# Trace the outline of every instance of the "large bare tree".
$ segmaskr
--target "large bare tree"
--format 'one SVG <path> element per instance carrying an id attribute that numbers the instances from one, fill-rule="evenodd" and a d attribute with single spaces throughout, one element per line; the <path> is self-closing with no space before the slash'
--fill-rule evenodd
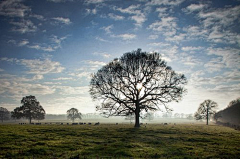
<path id="1" fill-rule="evenodd" d="M 169 109 L 166 104 L 172 101 L 179 101 L 182 97 L 183 92 L 185 92 L 183 86 L 187 81 L 183 74 L 178 74 L 174 71 L 170 67 L 166 65 L 166 62 L 162 60 L 160 53 L 152 53 L 142 52 L 140 48 L 138 50 L 126 53 L 119 59 L 115 59 L 106 65 L 99 69 L 97 73 L 93 74 L 90 84 L 90 93 L 93 99 L 101 101 L 101 105 L 96 107 L 97 110 L 101 111 L 103 115 L 110 116 L 125 116 L 131 114 L 135 114 L 135 127 L 140 127 L 139 121 L 140 113 L 143 109 L 147 112 L 149 110 L 154 111 L 160 109 L 159 105 L 164 105 L 166 109 Z"/>
<path id="2" fill-rule="evenodd" d="M 200 104 L 198 109 L 196 113 L 194 115 L 195 119 L 198 120 L 206 119 L 206 124 L 208 125 L 209 120 L 212 115 L 212 118 L 215 113 L 216 113 L 215 110 L 218 106 L 218 104 L 217 103 L 213 101 L 208 99 L 209 100 L 206 100 L 202 103 Z"/>

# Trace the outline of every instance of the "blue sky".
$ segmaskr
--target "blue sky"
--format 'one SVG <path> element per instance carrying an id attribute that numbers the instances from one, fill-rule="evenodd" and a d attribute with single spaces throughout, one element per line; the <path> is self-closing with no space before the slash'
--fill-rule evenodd
<path id="1" fill-rule="evenodd" d="M 207 99 L 211 99 L 218 103 L 219 110 L 225 108 L 230 101 L 240 96 L 240 0 L 202 0 L 198 1 L 192 0 L 73 0 L 0 0 L 0 106 L 6 108 L 11 111 L 20 104 L 22 97 L 29 95 L 35 95 L 48 114 L 62 114 L 72 107 L 78 108 L 81 113 L 95 113 L 95 105 L 89 95 L 88 88 L 91 74 L 113 59 L 127 52 L 140 48 L 148 52 L 156 51 L 162 54 L 163 59 L 177 72 L 185 74 L 188 80 L 188 92 L 180 103 L 168 103 L 175 113 L 195 113 L 200 103 Z"/>

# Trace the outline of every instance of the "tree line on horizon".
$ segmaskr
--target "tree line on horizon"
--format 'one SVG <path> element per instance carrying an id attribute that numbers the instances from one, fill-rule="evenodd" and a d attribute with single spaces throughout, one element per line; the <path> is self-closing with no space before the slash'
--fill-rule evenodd
<path id="1" fill-rule="evenodd" d="M 173 116 L 171 112 L 167 112 L 162 115 L 162 118 L 171 118 L 173 117 L 177 119 L 185 118 L 190 120 L 194 119 L 202 121 L 202 120 L 206 120 L 207 124 L 207 126 L 210 119 L 217 121 L 215 122 L 218 123 L 222 123 L 239 124 L 240 122 L 240 97 L 236 99 L 231 101 L 226 108 L 217 112 L 215 110 L 217 107 L 217 103 L 213 101 L 209 100 L 205 100 L 204 102 L 200 104 L 198 109 L 194 115 L 190 114 L 176 113 Z M 35 96 L 30 95 L 22 98 L 21 102 L 24 101 L 23 106 L 25 102 L 26 105 L 21 108 L 19 107 L 15 108 L 12 112 L 8 111 L 6 108 L 0 107 L 0 119 L 3 123 L 4 120 L 8 120 L 11 118 L 15 120 L 18 119 L 24 118 L 29 120 L 30 124 L 33 119 L 36 120 L 41 120 L 45 119 L 46 115 L 44 110 L 42 106 L 40 108 L 36 109 L 37 105 L 41 104 L 35 99 Z M 62 119 L 67 119 L 72 121 L 73 122 L 77 119 L 82 119 L 82 117 L 87 117 L 88 114 L 81 114 L 77 108 L 72 108 L 68 110 L 67 110 L 66 114 L 62 115 L 47 114 L 48 115 L 54 119 L 57 116 L 61 116 Z M 149 121 L 154 119 L 155 117 L 153 113 L 154 112 L 149 112 L 145 114 L 141 118 Z M 124 119 L 130 121 L 130 123 L 135 120 L 135 119 L 134 115 L 126 115 Z M 93 117 L 94 113 L 88 113 Z M 27 100 L 31 101 L 27 104 L 26 100 Z M 35 101 L 37 102 L 32 102 Z"/>

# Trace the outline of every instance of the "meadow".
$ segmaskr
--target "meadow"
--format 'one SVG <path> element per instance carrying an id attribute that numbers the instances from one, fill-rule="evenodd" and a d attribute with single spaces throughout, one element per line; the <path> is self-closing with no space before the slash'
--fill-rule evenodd
<path id="1" fill-rule="evenodd" d="M 207 126 L 200 124 L 170 124 L 166 125 L 158 124 L 150 124 L 144 125 L 140 128 L 133 128 L 133 125 L 127 124 L 121 124 L 117 125 L 113 124 L 87 125 L 32 125 L 2 124 L 0 127 L 0 158 L 42 158 L 46 159 L 51 158 L 114 158 L 239 158 L 240 154 L 240 131 L 235 130 L 227 127 L 212 125 Z"/>

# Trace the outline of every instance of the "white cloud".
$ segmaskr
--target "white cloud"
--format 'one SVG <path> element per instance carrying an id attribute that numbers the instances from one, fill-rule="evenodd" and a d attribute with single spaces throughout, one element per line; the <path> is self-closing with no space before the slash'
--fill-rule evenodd
<path id="1" fill-rule="evenodd" d="M 115 7 L 114 9 L 119 11 L 123 13 L 132 14 L 141 14 L 141 10 L 139 10 L 140 5 L 139 4 L 137 5 L 132 5 L 124 9 L 122 8 L 117 8 Z"/>
<path id="2" fill-rule="evenodd" d="M 111 41 L 103 39 L 103 38 L 97 36 L 96 38 L 95 36 L 95 39 L 102 42 L 106 42 L 110 43 Z"/>
<path id="3" fill-rule="evenodd" d="M 203 63 L 199 61 L 199 60 L 192 56 L 187 55 L 186 57 L 182 57 L 182 59 L 181 60 L 184 65 L 192 66 L 192 67 L 201 65 Z"/>
<path id="4" fill-rule="evenodd" d="M 183 47 L 180 49 L 187 52 L 196 51 L 203 49 L 203 47 L 198 46 L 200 47 L 186 46 L 184 47 Z"/>
<path id="5" fill-rule="evenodd" d="M 39 20 L 45 21 L 46 19 L 41 15 L 34 14 L 30 14 L 29 17 L 31 17 L 35 18 Z"/>
<path id="6" fill-rule="evenodd" d="M 110 13 L 108 14 L 109 18 L 116 20 L 123 20 L 124 18 L 124 16 L 116 15 L 112 13 Z"/>
<path id="7" fill-rule="evenodd" d="M 145 10 L 142 11 L 140 7 L 142 6 L 139 4 L 137 5 L 130 5 L 129 7 L 122 9 L 124 8 L 119 8 L 115 7 L 114 9 L 121 12 L 122 13 L 129 14 L 133 16 L 130 16 L 130 19 L 135 21 L 136 22 L 135 25 L 139 27 L 141 27 L 143 23 L 147 20 L 146 15 L 148 10 L 149 9 Z"/>
<path id="8" fill-rule="evenodd" d="M 54 35 L 52 35 L 49 40 L 51 40 L 49 41 L 53 44 L 44 44 L 46 43 L 40 44 L 31 44 L 25 45 L 29 48 L 33 49 L 40 50 L 48 52 L 52 52 L 57 50 L 57 49 L 61 48 L 61 43 L 66 39 L 67 39 L 68 36 L 59 37 Z"/>
<path id="9" fill-rule="evenodd" d="M 205 64 L 204 63 L 204 67 L 205 67 L 207 72 L 213 72 L 220 71 L 224 68 L 226 67 L 224 63 L 223 62 L 221 57 L 216 57 L 218 58 L 214 58 L 210 60 L 210 61 Z"/>
<path id="10" fill-rule="evenodd" d="M 60 77 L 52 80 L 62 81 L 65 80 L 63 81 L 68 80 L 73 80 L 73 78 L 71 77 Z"/>
<path id="11" fill-rule="evenodd" d="M 52 35 L 50 39 L 51 41 L 58 45 L 61 45 L 62 41 L 64 41 L 68 36 L 59 37 L 55 35 Z"/>
<path id="12" fill-rule="evenodd" d="M 146 4 L 149 5 L 162 5 L 171 6 L 175 6 L 179 5 L 185 1 L 186 0 L 151 0 L 151 1 Z"/>
<path id="13" fill-rule="evenodd" d="M 89 79 L 91 78 L 91 72 L 87 72 L 83 71 L 85 72 L 80 72 L 70 73 L 69 75 L 80 78 L 84 78 Z M 100 66 L 96 66 L 94 67 L 93 65 L 94 69 L 97 67 L 98 67 Z M 92 70 L 92 69 L 93 68 L 89 69 Z"/>
<path id="14" fill-rule="evenodd" d="M 23 19 L 18 22 L 13 22 L 15 21 L 9 22 L 13 25 L 15 26 L 12 28 L 12 31 L 22 33 L 22 34 L 30 32 L 36 32 L 37 30 L 37 26 L 34 25 L 32 21 L 28 20 L 25 20 Z"/>
<path id="15" fill-rule="evenodd" d="M 162 16 L 161 21 L 157 21 L 149 25 L 148 29 L 150 29 L 154 31 L 158 31 L 163 33 L 166 36 L 174 36 L 176 34 L 177 30 L 177 25 L 176 20 L 178 20 L 174 17 L 163 17 Z"/>
<path id="16" fill-rule="evenodd" d="M 33 45 L 27 45 L 27 47 L 33 49 L 40 50 L 48 52 L 52 52 L 56 50 L 58 47 L 54 46 L 56 47 L 48 46 L 40 46 L 40 44 L 37 44 Z"/>
<path id="17" fill-rule="evenodd" d="M 203 4 L 192 4 L 190 5 L 184 9 L 183 10 L 183 11 L 193 13 L 191 12 L 200 11 L 207 7 L 207 5 Z"/>
<path id="18" fill-rule="evenodd" d="M 33 80 L 40 80 L 44 78 L 43 75 L 39 74 L 37 76 L 36 74 L 33 78 Z"/>
<path id="19" fill-rule="evenodd" d="M 11 62 L 20 65 L 22 65 L 29 69 L 28 74 L 33 74 L 40 75 L 52 73 L 61 73 L 65 68 L 61 66 L 60 62 L 52 61 L 50 59 L 46 59 L 42 60 L 38 59 L 25 59 L 7 58 L 1 58 L 0 60 L 3 61 Z"/>
<path id="20" fill-rule="evenodd" d="M 193 39 L 206 39 L 209 33 L 209 31 L 198 26 L 189 26 L 183 29 L 183 31 L 185 31 L 187 35 L 187 36 L 186 38 L 190 40 Z"/>
<path id="21" fill-rule="evenodd" d="M 112 33 L 111 29 L 112 30 L 113 29 L 113 25 L 110 25 L 108 26 L 100 28 L 103 30 L 108 34 Z"/>
<path id="22" fill-rule="evenodd" d="M 23 40 L 18 43 L 18 46 L 24 46 L 28 44 L 30 42 L 26 39 Z"/>
<path id="23" fill-rule="evenodd" d="M 148 45 L 156 47 L 157 49 L 154 50 L 157 52 L 158 52 L 163 55 L 163 58 L 167 61 L 171 62 L 172 61 L 177 60 L 179 61 L 180 56 L 179 56 L 178 52 L 179 53 L 178 51 L 179 47 L 175 45 L 172 46 L 172 45 L 165 43 L 161 43 L 162 42 L 158 43 L 151 43 Z"/>
<path id="24" fill-rule="evenodd" d="M 237 33 L 232 33 L 231 31 L 227 30 L 223 30 L 219 27 L 221 26 L 215 26 L 211 28 L 211 31 L 209 35 L 208 36 L 208 40 L 215 43 L 219 43 L 232 44 L 239 44 L 240 46 L 240 35 Z"/>
<path id="25" fill-rule="evenodd" d="M 92 66 L 90 67 L 97 67 L 106 65 L 106 63 L 104 62 L 99 61 L 95 61 L 87 60 L 88 61 L 84 61 L 88 64 Z"/>
<path id="26" fill-rule="evenodd" d="M 160 17 L 165 17 L 169 15 L 168 10 L 168 8 L 162 7 L 160 8 L 158 8 L 157 7 L 156 12 L 159 12 L 158 18 L 159 17 L 162 18 Z"/>
<path id="27" fill-rule="evenodd" d="M 5 0 L 0 3 L 0 15 L 11 17 L 18 17 L 23 18 L 25 16 L 26 12 L 30 12 L 31 10 L 32 9 L 28 7 L 21 3 L 22 2 L 24 1 L 20 0 Z"/>
<path id="28" fill-rule="evenodd" d="M 137 36 L 134 34 L 121 34 L 119 35 L 114 35 L 115 37 L 122 38 L 124 40 L 131 40 L 136 38 Z"/>
<path id="29" fill-rule="evenodd" d="M 207 51 L 208 51 L 207 54 L 210 55 L 214 55 L 218 56 L 222 58 L 222 62 L 227 66 L 225 67 L 232 68 L 240 68 L 239 61 L 240 63 L 240 50 L 238 49 L 226 47 L 227 48 L 208 48 Z"/>
<path id="30" fill-rule="evenodd" d="M 224 85 L 229 85 L 229 88 L 232 85 L 234 85 L 239 82 L 240 78 L 239 70 L 235 70 L 237 69 L 227 72 L 223 73 L 224 74 L 214 76 L 206 77 L 206 75 L 197 73 L 193 73 L 192 72 L 191 77 L 189 82 L 193 85 L 200 88 L 200 87 L 204 89 L 207 84 L 209 89 L 217 86 Z"/>
<path id="31" fill-rule="evenodd" d="M 27 83 L 20 78 L 1 78 L 0 81 L 0 94 L 4 97 L 11 98 L 15 100 L 19 100 L 24 96 L 32 94 L 37 95 L 44 95 L 53 94 L 55 91 L 56 90 L 52 87 L 40 84 L 35 84 Z M 27 82 L 29 82 L 28 80 Z"/>
<path id="32" fill-rule="evenodd" d="M 186 34 L 180 33 L 180 34 L 172 36 L 173 37 L 166 37 L 165 41 L 166 39 L 166 41 L 175 42 L 179 43 L 180 42 L 184 40 L 185 40 L 186 36 Z"/>
<path id="33" fill-rule="evenodd" d="M 5 69 L 1 69 L 0 67 L 0 72 L 3 72 L 4 70 Z"/>
<path id="34" fill-rule="evenodd" d="M 26 39 L 24 39 L 20 41 L 13 40 L 9 40 L 8 43 L 11 43 L 17 46 L 25 46 L 30 42 Z"/>
<path id="35" fill-rule="evenodd" d="M 225 27 L 226 27 L 234 23 L 235 19 L 236 21 L 240 15 L 239 10 L 240 10 L 240 6 L 234 6 L 236 7 L 229 8 L 229 7 L 227 8 L 212 10 L 204 12 L 200 12 L 198 16 L 199 18 L 203 19 L 203 22 L 205 27 L 209 27 L 213 25 L 219 25 Z"/>
<path id="36" fill-rule="evenodd" d="M 56 18 L 51 18 L 60 23 L 62 23 L 68 25 L 72 23 L 70 19 L 68 18 L 58 17 L 54 17 Z"/>
<path id="37" fill-rule="evenodd" d="M 80 95 L 82 96 L 88 94 L 89 88 L 88 86 L 77 87 L 67 86 L 56 86 L 55 88 L 60 90 L 60 94 L 65 95 L 69 95 L 67 96 L 74 95 Z"/>
<path id="38" fill-rule="evenodd" d="M 157 42 L 159 43 L 150 43 L 147 45 L 154 46 L 165 47 L 170 46 L 170 44 L 161 42 Z"/>
<path id="39" fill-rule="evenodd" d="M 107 58 L 111 57 L 111 55 L 105 52 L 101 53 L 103 52 L 94 52 L 93 55 L 101 56 L 105 58 Z"/>
<path id="40" fill-rule="evenodd" d="M 62 65 L 58 62 L 52 61 L 49 59 L 42 60 L 36 59 L 32 60 L 22 59 L 21 60 L 20 64 L 23 65 L 29 69 L 28 73 L 31 74 L 38 74 L 38 75 L 42 74 L 57 73 L 61 73 L 65 68 L 61 66 Z"/>
<path id="41" fill-rule="evenodd" d="M 85 3 L 88 4 L 96 4 L 105 2 L 107 0 L 85 0 Z"/>
<path id="42" fill-rule="evenodd" d="M 93 9 L 86 9 L 86 13 L 87 15 L 92 14 L 97 14 L 97 9 L 95 8 Z"/>
<path id="43" fill-rule="evenodd" d="M 151 35 L 147 38 L 153 40 L 154 40 L 158 38 L 160 36 L 156 35 Z"/>
<path id="44" fill-rule="evenodd" d="M 1 102 L 0 105 L 0 107 L 7 108 L 9 112 L 10 111 L 13 111 L 16 107 L 18 105 L 14 104 L 13 104 Z M 20 102 L 20 99 L 19 100 Z"/>
<path id="45" fill-rule="evenodd" d="M 142 14 L 138 14 L 131 17 L 131 19 L 135 21 L 137 23 L 134 25 L 141 27 L 142 25 L 147 19 L 145 14 L 141 13 Z"/>

